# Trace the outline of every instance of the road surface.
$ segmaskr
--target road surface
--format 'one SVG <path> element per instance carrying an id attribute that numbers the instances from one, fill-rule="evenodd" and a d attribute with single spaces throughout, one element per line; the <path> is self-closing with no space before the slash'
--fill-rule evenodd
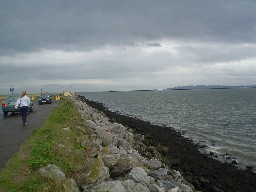
<path id="1" fill-rule="evenodd" d="M 22 123 L 21 116 L 16 114 L 12 116 L 10 112 L 7 117 L 4 117 L 2 110 L 1 108 L 0 111 L 0 169 L 4 167 L 8 160 L 18 151 L 20 146 L 32 132 L 34 130 L 39 128 L 59 102 L 58 101 L 54 101 L 50 104 L 39 105 L 35 101 L 33 107 L 33 112 L 29 113 L 27 119 L 27 126 L 23 126 Z"/>

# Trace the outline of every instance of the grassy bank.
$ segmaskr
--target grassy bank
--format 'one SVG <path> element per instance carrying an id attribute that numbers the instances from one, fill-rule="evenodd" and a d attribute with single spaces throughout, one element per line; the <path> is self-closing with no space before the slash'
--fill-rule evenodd
<path id="1" fill-rule="evenodd" d="M 67 177 L 72 177 L 75 171 L 79 170 L 84 160 L 83 158 L 85 149 L 78 144 L 77 143 L 76 138 L 83 137 L 80 132 L 76 131 L 76 127 L 83 124 L 83 121 L 73 102 L 68 99 L 63 99 L 58 106 L 47 119 L 41 127 L 32 133 L 32 135 L 21 145 L 19 152 L 14 155 L 8 162 L 5 167 L 0 173 L 0 191 L 50 191 L 62 191 L 61 186 L 49 179 L 42 178 L 38 173 L 39 168 L 48 164 L 54 164 L 61 168 L 61 170 L 65 173 Z"/>

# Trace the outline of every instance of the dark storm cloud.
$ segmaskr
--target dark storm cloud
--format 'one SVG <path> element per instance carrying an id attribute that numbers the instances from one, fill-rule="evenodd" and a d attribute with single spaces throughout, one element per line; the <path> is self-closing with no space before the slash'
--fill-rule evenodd
<path id="1" fill-rule="evenodd" d="M 150 40 L 154 41 L 163 38 L 169 38 L 192 39 L 212 41 L 247 42 L 255 42 L 255 24 L 256 16 L 255 11 L 256 5 L 255 1 L 245 0 L 222 1 L 218 0 L 210 1 L 199 0 L 195 1 L 171 1 L 167 0 L 155 1 L 151 0 L 139 1 L 125 1 L 119 0 L 97 1 L 93 0 L 87 1 L 78 0 L 72 1 L 68 0 L 54 1 L 46 0 L 42 1 L 26 0 L 21 1 L 15 0 L 0 0 L 0 48 L 1 52 L 16 51 L 27 51 L 44 48 L 57 49 L 90 49 L 107 44 L 123 44 L 132 43 L 137 41 Z"/>
<path id="2" fill-rule="evenodd" d="M 0 87 L 19 86 L 37 86 L 54 85 L 58 87 L 64 83 L 75 83 L 81 86 L 85 84 L 91 88 L 106 89 L 106 86 L 130 89 L 146 88 L 165 88 L 170 85 L 193 84 L 255 84 L 256 72 L 256 35 L 256 2 L 252 0 L 232 0 L 228 1 L 218 0 L 196 0 L 192 1 L 186 0 L 101 0 L 0 0 Z"/>

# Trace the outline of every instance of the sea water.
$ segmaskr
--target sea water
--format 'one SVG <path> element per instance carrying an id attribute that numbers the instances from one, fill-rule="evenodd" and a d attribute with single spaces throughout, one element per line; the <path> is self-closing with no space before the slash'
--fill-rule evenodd
<path id="1" fill-rule="evenodd" d="M 181 90 L 151 91 L 108 92 L 87 93 L 77 93 L 84 96 L 90 100 L 101 102 L 112 111 L 131 116 L 136 117 L 154 124 L 172 127 L 182 133 L 184 137 L 192 139 L 195 143 L 199 143 L 203 145 L 208 145 L 207 150 L 228 156 L 234 157 L 240 165 L 249 166 L 256 168 L 256 89 L 250 88 L 241 88 L 239 89 L 225 89 L 217 90 L 213 89 L 207 90 Z"/>

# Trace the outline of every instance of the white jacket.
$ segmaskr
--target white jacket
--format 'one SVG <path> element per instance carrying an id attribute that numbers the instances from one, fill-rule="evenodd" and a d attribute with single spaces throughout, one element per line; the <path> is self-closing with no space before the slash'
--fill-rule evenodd
<path id="1" fill-rule="evenodd" d="M 19 107 L 28 106 L 30 105 L 30 98 L 29 97 L 25 95 L 25 96 L 18 98 L 18 99 L 15 105 L 15 108 Z"/>

